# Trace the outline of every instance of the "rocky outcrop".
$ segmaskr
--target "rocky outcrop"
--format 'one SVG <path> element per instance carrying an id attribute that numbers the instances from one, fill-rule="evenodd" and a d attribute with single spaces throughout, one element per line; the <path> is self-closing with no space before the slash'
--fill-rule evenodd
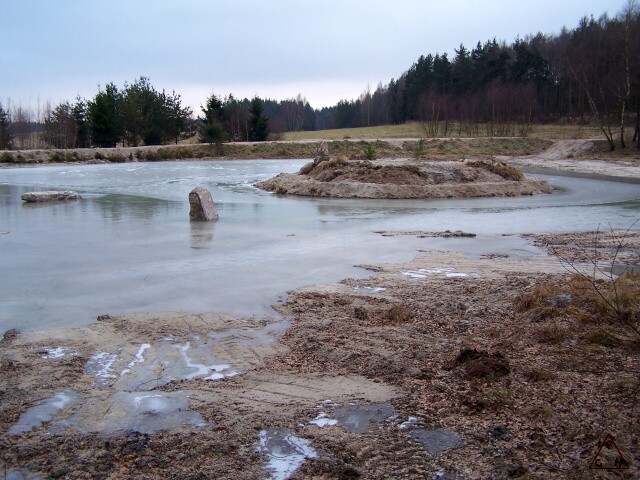
<path id="1" fill-rule="evenodd" d="M 209 190 L 202 186 L 197 186 L 189 193 L 190 213 L 190 221 L 216 221 L 219 217 L 216 208 Z"/>
<path id="2" fill-rule="evenodd" d="M 44 191 L 42 192 L 29 192 L 21 195 L 22 200 L 29 203 L 41 203 L 62 201 L 75 200 L 83 198 L 78 192 L 72 191 Z"/>
<path id="3" fill-rule="evenodd" d="M 347 198 L 384 198 L 395 199 L 469 197 L 506 196 L 532 195 L 543 193 L 551 193 L 552 189 L 546 182 L 522 174 L 519 170 L 501 163 L 448 161 L 426 162 L 399 161 L 350 161 L 334 159 L 320 163 L 306 173 L 290 174 L 281 174 L 273 178 L 256 184 L 258 188 L 278 193 L 305 196 Z"/>

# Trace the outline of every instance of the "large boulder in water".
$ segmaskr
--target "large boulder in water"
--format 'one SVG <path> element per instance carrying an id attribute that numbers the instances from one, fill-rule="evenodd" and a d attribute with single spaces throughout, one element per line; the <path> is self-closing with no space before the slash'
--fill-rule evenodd
<path id="1" fill-rule="evenodd" d="M 62 201 L 81 199 L 81 195 L 77 192 L 73 191 L 44 191 L 40 192 L 29 192 L 21 195 L 21 199 L 26 202 L 33 203 L 38 203 Z"/>
<path id="2" fill-rule="evenodd" d="M 202 186 L 197 186 L 189 193 L 190 213 L 190 221 L 216 221 L 219 217 L 214 204 L 211 194 L 208 189 Z"/>

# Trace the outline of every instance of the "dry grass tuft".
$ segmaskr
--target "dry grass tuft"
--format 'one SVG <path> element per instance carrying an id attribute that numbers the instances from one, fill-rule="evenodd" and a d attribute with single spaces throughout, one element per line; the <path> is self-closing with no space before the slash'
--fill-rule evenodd
<path id="1" fill-rule="evenodd" d="M 386 319 L 391 323 L 395 324 L 408 322 L 412 317 L 411 311 L 406 307 L 402 305 L 395 305 L 387 310 L 385 315 Z"/>
<path id="2" fill-rule="evenodd" d="M 582 319 L 596 323 L 600 323 L 605 320 L 624 323 L 638 330 L 640 326 L 640 273 L 628 272 L 613 281 L 597 280 L 592 280 L 581 275 L 576 275 L 571 279 L 570 286 L 579 301 L 583 311 Z"/>
<path id="3" fill-rule="evenodd" d="M 533 322 L 540 322 L 558 315 L 571 301 L 571 297 L 563 293 L 561 288 L 557 285 L 550 283 L 544 283 L 535 286 L 531 292 L 518 295 L 514 302 L 514 307 L 517 312 L 523 314 Z"/>
<path id="4" fill-rule="evenodd" d="M 606 331 L 600 328 L 593 328 L 586 333 L 584 337 L 585 341 L 589 343 L 594 345 L 598 345 L 606 347 L 615 347 L 620 345 L 620 340 Z"/>
<path id="5" fill-rule="evenodd" d="M 525 377 L 528 381 L 535 382 L 540 382 L 553 380 L 557 377 L 555 373 L 547 369 L 539 367 L 534 367 L 524 372 Z"/>
<path id="6" fill-rule="evenodd" d="M 566 327 L 565 327 L 554 321 L 548 323 L 541 326 L 536 329 L 535 334 L 537 338 L 541 343 L 556 344 L 562 343 L 569 336 L 569 332 Z"/>

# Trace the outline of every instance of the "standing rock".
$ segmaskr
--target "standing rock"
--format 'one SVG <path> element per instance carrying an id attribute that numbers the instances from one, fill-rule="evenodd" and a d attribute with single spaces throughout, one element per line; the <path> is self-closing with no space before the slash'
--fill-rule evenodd
<path id="1" fill-rule="evenodd" d="M 190 213 L 190 221 L 216 221 L 219 217 L 214 204 L 211 194 L 208 189 L 202 186 L 197 186 L 189 193 Z"/>

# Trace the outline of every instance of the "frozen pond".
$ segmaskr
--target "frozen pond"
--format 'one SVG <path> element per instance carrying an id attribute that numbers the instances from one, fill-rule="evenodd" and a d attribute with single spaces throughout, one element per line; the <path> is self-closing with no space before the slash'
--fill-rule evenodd
<path id="1" fill-rule="evenodd" d="M 640 216 L 640 185 L 562 176 L 543 176 L 560 191 L 551 195 L 515 198 L 424 200 L 377 200 L 309 199 L 274 195 L 251 187 L 253 183 L 281 172 L 295 172 L 306 160 L 250 160 L 146 163 L 0 169 L 0 333 L 12 327 L 23 330 L 89 324 L 100 314 L 139 311 L 224 311 L 240 315 L 259 316 L 271 314 L 269 306 L 288 290 L 308 284 L 333 282 L 346 277 L 364 277 L 370 273 L 353 266 L 358 264 L 406 261 L 414 256 L 416 248 L 432 246 L 457 249 L 474 256 L 490 252 L 529 256 L 538 253 L 523 240 L 501 234 L 527 232 L 627 228 Z M 211 190 L 221 218 L 216 224 L 189 223 L 188 192 L 199 183 Z M 50 205 L 23 205 L 19 196 L 26 191 L 74 189 L 84 196 L 82 201 Z M 373 232 L 380 230 L 417 230 L 440 231 L 450 229 L 478 233 L 475 239 L 419 239 L 407 236 L 389 238 Z"/>

